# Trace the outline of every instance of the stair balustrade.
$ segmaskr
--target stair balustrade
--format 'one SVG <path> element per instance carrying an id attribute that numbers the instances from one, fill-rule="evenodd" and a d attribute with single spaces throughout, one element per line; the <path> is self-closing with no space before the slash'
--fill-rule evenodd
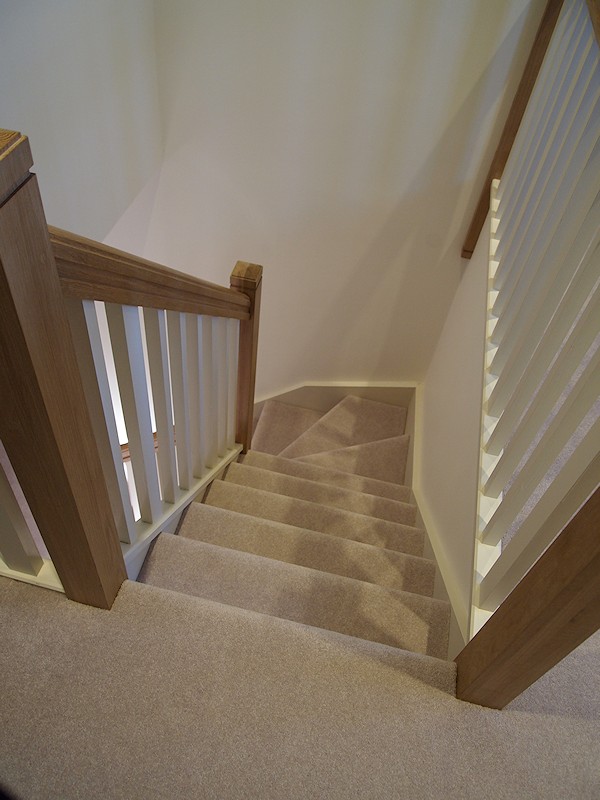
<path id="1" fill-rule="evenodd" d="M 470 642 L 458 658 L 459 697 L 501 708 L 600 626 L 600 579 L 588 563 L 588 556 L 595 564 L 600 466 L 600 171 L 600 50 L 592 16 L 599 11 L 597 1 L 565 0 L 500 178 L 491 183 L 487 334 L 482 417 L 481 470 Z M 580 602 L 558 615 L 554 590 Z M 543 583 L 540 574 L 554 585 L 538 597 Z M 563 572 L 571 562 L 575 567 L 568 581 Z M 525 608 L 524 600 L 536 611 L 532 617 Z"/>
<path id="2" fill-rule="evenodd" d="M 226 465 L 249 447 L 251 438 L 262 267 L 239 261 L 232 274 L 230 287 L 220 287 L 46 225 L 26 137 L 7 131 L 0 134 L 0 234 L 2 343 L 3 355 L 0 377 L 4 407 L 0 427 L 0 439 L 6 449 L 6 467 L 1 477 L 2 529 L 0 536 L 0 573 L 64 590 L 70 598 L 109 608 L 125 575 L 135 578 L 151 542 L 160 531 L 175 525 L 183 510 Z M 30 507 L 48 552 L 42 553 L 27 525 Z M 121 447 L 125 439 L 130 457 L 124 465 Z"/>

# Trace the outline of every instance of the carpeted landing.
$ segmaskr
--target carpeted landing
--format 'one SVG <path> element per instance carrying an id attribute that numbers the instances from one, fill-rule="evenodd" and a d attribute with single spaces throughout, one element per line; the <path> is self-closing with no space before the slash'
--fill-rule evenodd
<path id="1" fill-rule="evenodd" d="M 138 583 L 125 582 L 110 613 L 77 604 L 58 594 L 0 578 L 0 785 L 20 800 L 211 798 L 223 800 L 445 798 L 595 798 L 600 790 L 598 702 L 587 697 L 574 712 L 546 702 L 544 688 L 534 693 L 533 707 L 522 697 L 515 711 L 497 712 L 462 703 L 454 698 L 455 665 L 447 660 L 449 604 L 434 597 L 435 564 L 423 556 L 425 533 L 419 528 L 410 488 L 403 484 L 408 448 L 404 409 L 348 397 L 325 415 L 272 403 L 265 404 L 252 451 L 211 486 L 204 503 L 191 505 L 178 536 L 161 534 L 147 558 Z M 585 669 L 577 677 L 585 687 Z"/>
<path id="2" fill-rule="evenodd" d="M 373 459 L 385 464 L 391 439 L 409 439 L 404 434 L 406 409 L 349 396 L 324 415 L 278 403 L 267 403 L 263 409 L 269 424 L 259 419 L 255 440 L 260 451 L 249 453 L 242 463 L 231 464 L 223 479 L 213 483 L 203 504 L 194 503 L 177 536 L 160 535 L 148 556 L 138 580 L 143 583 L 439 659 L 448 657 L 449 603 L 433 597 L 435 564 L 423 556 L 425 532 L 417 526 L 417 514 L 409 486 L 372 477 L 373 469 L 358 459 L 347 471 L 306 461 L 307 457 L 332 453 L 336 464 L 341 452 L 353 453 L 357 447 L 371 447 Z M 395 465 L 395 475 L 404 474 L 405 460 Z M 297 436 L 294 440 L 284 434 L 287 422 Z M 446 663 L 440 669 L 452 670 Z"/>

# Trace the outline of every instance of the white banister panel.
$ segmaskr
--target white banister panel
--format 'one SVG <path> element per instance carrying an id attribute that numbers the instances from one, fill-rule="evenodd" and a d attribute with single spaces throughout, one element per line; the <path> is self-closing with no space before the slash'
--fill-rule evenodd
<path id="1" fill-rule="evenodd" d="M 143 314 L 155 417 L 157 446 L 157 459 L 162 497 L 165 502 L 174 503 L 178 495 L 178 489 L 171 392 L 168 351 L 167 328 L 165 311 L 155 309 L 145 308 Z"/>
<path id="2" fill-rule="evenodd" d="M 143 335 L 139 307 L 106 303 L 106 310 L 117 376 L 135 481 L 139 506 L 142 518 L 146 522 L 151 522 L 160 516 L 162 509 L 150 411 L 150 401 L 142 340 Z"/>
<path id="3" fill-rule="evenodd" d="M 519 218 L 534 216 L 535 209 L 530 200 L 539 180 L 543 178 L 542 169 L 544 163 L 549 163 L 549 152 L 557 139 L 557 130 L 565 115 L 567 104 L 576 101 L 578 95 L 575 91 L 585 60 L 592 46 L 592 40 L 583 38 L 583 27 L 576 25 L 573 30 L 574 35 L 569 39 L 564 56 L 551 85 L 552 90 L 542 107 L 538 126 L 534 135 L 529 142 L 527 157 L 511 188 L 503 198 L 499 200 L 499 217 L 498 232 L 501 239 L 500 254 L 504 255 L 513 241 L 514 234 L 520 230 Z M 520 146 L 519 136 L 515 142 L 515 148 Z M 540 99 L 533 97 L 534 101 L 541 105 Z M 571 113 L 569 121 L 573 122 L 574 117 Z M 550 58 L 556 57 L 550 52 Z M 580 14 L 586 13 L 581 9 Z"/>
<path id="4" fill-rule="evenodd" d="M 564 152 L 565 157 L 560 168 L 553 164 L 545 164 L 545 172 L 546 178 L 540 191 L 535 214 L 523 228 L 522 234 L 516 241 L 515 248 L 508 250 L 505 256 L 497 251 L 496 256 L 500 266 L 494 281 L 494 287 L 498 292 L 493 308 L 493 314 L 498 317 L 507 307 L 525 268 L 529 266 L 529 272 L 533 274 L 539 265 L 551 238 L 570 204 L 576 201 L 576 190 L 584 171 L 595 171 L 598 167 L 598 151 L 600 111 L 600 87 L 595 87 L 593 109 L 574 149 L 567 148 Z"/>
<path id="5" fill-rule="evenodd" d="M 473 608 L 474 629 L 505 598 L 595 488 L 599 482 L 600 424 L 600 52 L 585 0 L 566 0 L 501 180 L 493 183 L 491 203 L 491 244 L 488 289 L 488 312 L 481 445 L 481 467 Z"/>
<path id="6" fill-rule="evenodd" d="M 489 365 L 489 373 L 499 376 L 508 362 L 514 359 L 520 348 L 529 347 L 529 355 L 542 334 L 562 296 L 572 281 L 577 280 L 565 266 L 568 262 L 575 265 L 575 273 L 580 269 L 600 224 L 600 199 L 597 195 L 597 182 L 593 177 L 588 180 L 585 174 L 577 201 L 570 205 L 562 220 L 560 227 L 553 237 L 544 261 L 544 269 L 537 275 L 535 284 L 527 297 L 527 312 L 516 316 L 511 327 L 502 335 L 502 347 L 498 347 Z M 582 221 L 582 209 L 591 208 Z"/>
<path id="7" fill-rule="evenodd" d="M 550 103 L 553 101 L 554 87 L 559 77 L 560 65 L 565 63 L 573 38 L 578 30 L 577 22 L 585 11 L 580 4 L 567 0 L 557 23 L 554 36 L 547 51 L 536 85 L 536 97 L 530 100 L 518 131 L 517 137 L 504 169 L 502 186 L 498 186 L 497 204 L 510 207 L 514 191 L 519 187 L 518 176 L 522 175 L 533 159 L 533 153 L 539 142 Z"/>
<path id="8" fill-rule="evenodd" d="M 511 386 L 507 386 L 504 409 L 485 446 L 486 452 L 498 456 L 505 443 L 513 436 L 537 397 L 542 397 L 555 375 L 557 382 L 565 383 L 564 379 L 580 363 L 596 335 L 598 328 L 598 316 L 600 312 L 600 283 L 598 261 L 600 253 L 596 245 L 595 260 L 590 260 L 572 289 L 565 294 L 564 300 L 545 331 L 545 335 L 529 353 L 522 353 L 523 370 L 516 373 L 519 377 L 513 380 Z M 491 394 L 497 396 L 498 383 Z M 488 403 L 489 414 L 493 405 Z"/>

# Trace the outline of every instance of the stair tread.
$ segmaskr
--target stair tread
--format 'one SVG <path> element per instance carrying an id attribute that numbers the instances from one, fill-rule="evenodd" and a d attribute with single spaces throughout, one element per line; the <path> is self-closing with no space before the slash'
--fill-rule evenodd
<path id="1" fill-rule="evenodd" d="M 416 508 L 414 504 L 383 498 L 349 489 L 323 484 L 303 478 L 281 474 L 250 465 L 234 463 L 229 466 L 225 478 L 227 482 L 243 485 L 282 495 L 310 501 L 394 522 L 410 525 L 414 525 L 416 518 Z"/>
<path id="2" fill-rule="evenodd" d="M 267 400 L 264 404 L 252 438 L 253 449 L 271 454 L 277 454 L 306 431 L 322 417 L 322 413 L 317 411 L 287 404 L 272 400 Z"/>
<path id="3" fill-rule="evenodd" d="M 429 596 L 433 594 L 435 571 L 435 561 L 322 533 L 245 515 L 238 512 L 194 502 L 190 507 L 179 533 L 180 536 L 247 552 L 384 586 Z"/>
<path id="4" fill-rule="evenodd" d="M 382 439 L 403 434 L 406 418 L 406 408 L 395 406 L 350 395 L 346 397 L 279 453 L 283 457 L 293 458 Z"/>
<path id="5" fill-rule="evenodd" d="M 218 480 L 214 481 L 205 499 L 205 503 L 250 515 L 351 539 L 413 555 L 422 556 L 424 543 L 424 530 L 415 527 L 370 517 L 341 509 L 324 506 L 310 501 L 287 497 L 240 485 Z"/>
<path id="6" fill-rule="evenodd" d="M 385 480 L 399 484 L 404 484 L 410 441 L 409 434 L 385 439 L 299 457 L 298 460 L 302 462 L 336 469 L 357 475 L 380 480 Z"/>
<path id="7" fill-rule="evenodd" d="M 220 674 L 224 652 L 244 653 L 244 657 L 228 660 L 228 664 L 239 665 L 239 681 L 250 671 L 256 674 L 268 673 L 277 685 L 287 681 L 285 676 L 296 675 L 300 666 L 303 675 L 330 673 L 331 685 L 336 685 L 342 676 L 354 686 L 377 675 L 393 691 L 392 684 L 406 680 L 416 687 L 427 684 L 449 695 L 455 695 L 456 666 L 453 662 L 289 620 L 147 584 L 125 581 L 115 602 L 115 608 L 126 612 L 137 632 L 140 628 L 139 620 L 151 618 L 151 623 L 144 627 L 155 642 L 155 631 L 160 630 L 169 642 L 187 641 L 190 659 L 215 661 L 213 670 L 203 669 L 203 675 Z"/>
<path id="8" fill-rule="evenodd" d="M 193 541 L 168 534 L 160 534 L 145 563 L 139 581 L 267 614 L 373 641 L 441 658 L 446 655 L 448 642 L 449 606 L 444 601 L 380 586 L 198 541 Z"/>
<path id="9" fill-rule="evenodd" d="M 409 487 L 386 481 L 378 480 L 322 466 L 297 459 L 292 459 L 252 450 L 240 458 L 240 463 L 294 476 L 371 494 L 403 502 L 410 502 L 412 498 L 412 491 Z"/>

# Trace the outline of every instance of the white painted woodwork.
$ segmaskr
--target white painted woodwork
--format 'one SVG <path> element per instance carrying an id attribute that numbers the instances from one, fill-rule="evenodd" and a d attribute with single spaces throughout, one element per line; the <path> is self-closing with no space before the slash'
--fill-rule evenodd
<path id="1" fill-rule="evenodd" d="M 101 424 L 95 424 L 95 433 L 98 444 L 104 474 L 110 499 L 112 512 L 119 535 L 120 541 L 127 543 L 135 541 L 136 532 L 134 515 L 130 499 L 130 493 L 124 469 L 114 408 L 96 305 L 93 301 L 84 301 L 66 298 L 69 315 L 69 319 L 85 393 L 92 420 Z"/>
<path id="2" fill-rule="evenodd" d="M 230 318 L 227 322 L 227 406 L 226 441 L 228 450 L 233 448 L 235 443 L 236 429 L 237 393 L 238 361 L 239 337 L 239 321 Z"/>
<path id="3" fill-rule="evenodd" d="M 566 1 L 503 176 L 493 187 L 485 380 L 484 384 L 481 465 L 473 618 L 482 620 L 501 603 L 597 485 L 600 447 L 600 158 L 600 53 L 585 2 L 578 0 Z"/>
<path id="4" fill-rule="evenodd" d="M 142 519 L 150 523 L 159 517 L 162 511 L 162 506 L 154 446 L 154 439 L 151 422 L 149 397 L 142 341 L 142 331 L 139 307 L 133 306 L 124 306 L 108 303 L 106 309 L 114 358 L 127 432 L 132 465 L 135 477 L 136 491 Z"/>
<path id="5" fill-rule="evenodd" d="M 597 487 L 600 473 L 600 453 L 590 464 L 539 528 L 530 527 L 520 531 L 519 536 L 515 536 L 502 551 L 484 577 L 479 579 L 476 584 L 475 602 L 481 608 L 492 611 L 504 600 L 522 578 Z"/>
<path id="6" fill-rule="evenodd" d="M 12 487 L 8 477 L 0 462 L 0 557 L 6 566 L 12 570 L 30 575 L 37 576 L 43 565 L 43 561 Z"/>
<path id="7" fill-rule="evenodd" d="M 190 443 L 193 477 L 201 477 L 206 469 L 201 420 L 202 416 L 200 376 L 201 372 L 200 361 L 201 348 L 200 344 L 200 317 L 196 315 L 185 314 L 185 323 L 187 346 L 186 350 L 187 358 L 187 365 L 190 421 Z"/>
<path id="8" fill-rule="evenodd" d="M 548 59 L 554 62 L 556 68 L 546 71 L 554 74 L 548 75 L 549 95 L 539 90 L 532 96 L 533 104 L 528 109 L 528 116 L 533 116 L 537 107 L 541 112 L 533 135 L 528 141 L 525 130 L 519 132 L 515 145 L 516 153 L 520 150 L 521 142 L 525 144 L 526 155 L 507 195 L 499 197 L 499 223 L 498 232 L 503 241 L 499 252 L 504 255 L 521 229 L 521 220 L 531 218 L 533 212 L 531 200 L 535 197 L 538 180 L 543 180 L 542 165 L 548 162 L 549 152 L 556 139 L 557 127 L 566 114 L 568 101 L 577 97 L 574 91 L 581 73 L 582 65 L 592 46 L 592 39 L 583 42 L 583 27 L 575 24 L 563 53 L 560 40 L 555 36 L 547 55 Z M 576 21 L 580 22 L 585 12 L 580 6 Z M 575 115 L 570 114 L 568 119 L 573 120 Z M 503 176 L 510 185 L 510 178 Z"/>
<path id="9" fill-rule="evenodd" d="M 202 418 L 202 433 L 204 440 L 207 467 L 211 468 L 217 463 L 217 431 L 214 422 L 218 399 L 216 392 L 216 384 L 213 378 L 213 339 L 212 332 L 213 328 L 211 318 L 207 316 L 201 316 L 201 392 L 203 413 Z"/>
<path id="10" fill-rule="evenodd" d="M 521 369 L 525 368 L 530 359 L 534 347 L 546 328 L 565 291 L 571 292 L 571 284 L 579 280 L 578 275 L 585 263 L 600 226 L 600 199 L 597 195 L 597 180 L 593 172 L 589 171 L 584 176 L 577 193 L 577 202 L 571 203 L 561 222 L 560 228 L 552 238 L 551 246 L 545 256 L 543 270 L 536 275 L 536 291 L 527 294 L 527 312 L 513 316 L 512 324 L 502 337 L 502 347 L 498 347 L 489 365 L 489 372 L 499 377 L 508 365 L 514 361 L 521 350 L 525 349 L 526 355 L 521 361 Z M 567 261 L 572 265 L 573 273 L 564 267 Z M 584 208 L 589 208 L 589 212 L 585 214 Z"/>
<path id="11" fill-rule="evenodd" d="M 163 310 L 145 308 L 143 312 L 146 341 L 156 425 L 157 445 L 157 460 L 162 498 L 165 502 L 174 503 L 178 494 L 177 471 L 173 422 L 173 413 L 169 367 L 166 317 Z"/>
<path id="12" fill-rule="evenodd" d="M 217 395 L 217 413 L 216 418 L 217 440 L 217 451 L 219 456 L 223 456 L 227 449 L 227 413 L 228 405 L 227 401 L 228 387 L 227 358 L 227 320 L 223 318 L 213 318 L 213 351 L 214 359 L 213 366 Z"/>
<path id="13" fill-rule="evenodd" d="M 175 428 L 176 449 L 179 487 L 183 489 L 189 489 L 192 484 L 192 461 L 190 427 L 189 386 L 187 370 L 187 339 L 185 321 L 185 315 L 171 311 L 167 311 L 168 340 Z"/>
<path id="14" fill-rule="evenodd" d="M 575 32 L 577 28 L 576 24 L 583 10 L 581 4 L 567 0 L 555 28 L 555 33 L 546 55 L 547 67 L 541 71 L 536 84 L 537 97 L 535 102 L 530 102 L 519 129 L 519 134 L 528 144 L 524 147 L 512 149 L 504 170 L 502 186 L 499 186 L 497 196 L 499 204 L 509 205 L 514 192 L 518 185 L 516 177 L 521 175 L 532 160 L 534 151 L 539 140 L 544 121 L 544 112 L 553 98 L 553 89 L 560 67 L 564 63 Z"/>
<path id="15" fill-rule="evenodd" d="M 123 547 L 123 553 L 128 576 L 132 580 L 136 580 L 151 543 L 161 532 L 174 523 L 189 503 L 201 498 L 208 485 L 219 476 L 228 464 L 236 460 L 242 449 L 241 445 L 237 445 L 221 458 L 200 478 L 193 479 L 191 486 L 181 494 L 174 505 L 165 505 L 163 513 L 152 525 L 139 523 L 140 532 L 137 541 L 132 545 Z"/>

